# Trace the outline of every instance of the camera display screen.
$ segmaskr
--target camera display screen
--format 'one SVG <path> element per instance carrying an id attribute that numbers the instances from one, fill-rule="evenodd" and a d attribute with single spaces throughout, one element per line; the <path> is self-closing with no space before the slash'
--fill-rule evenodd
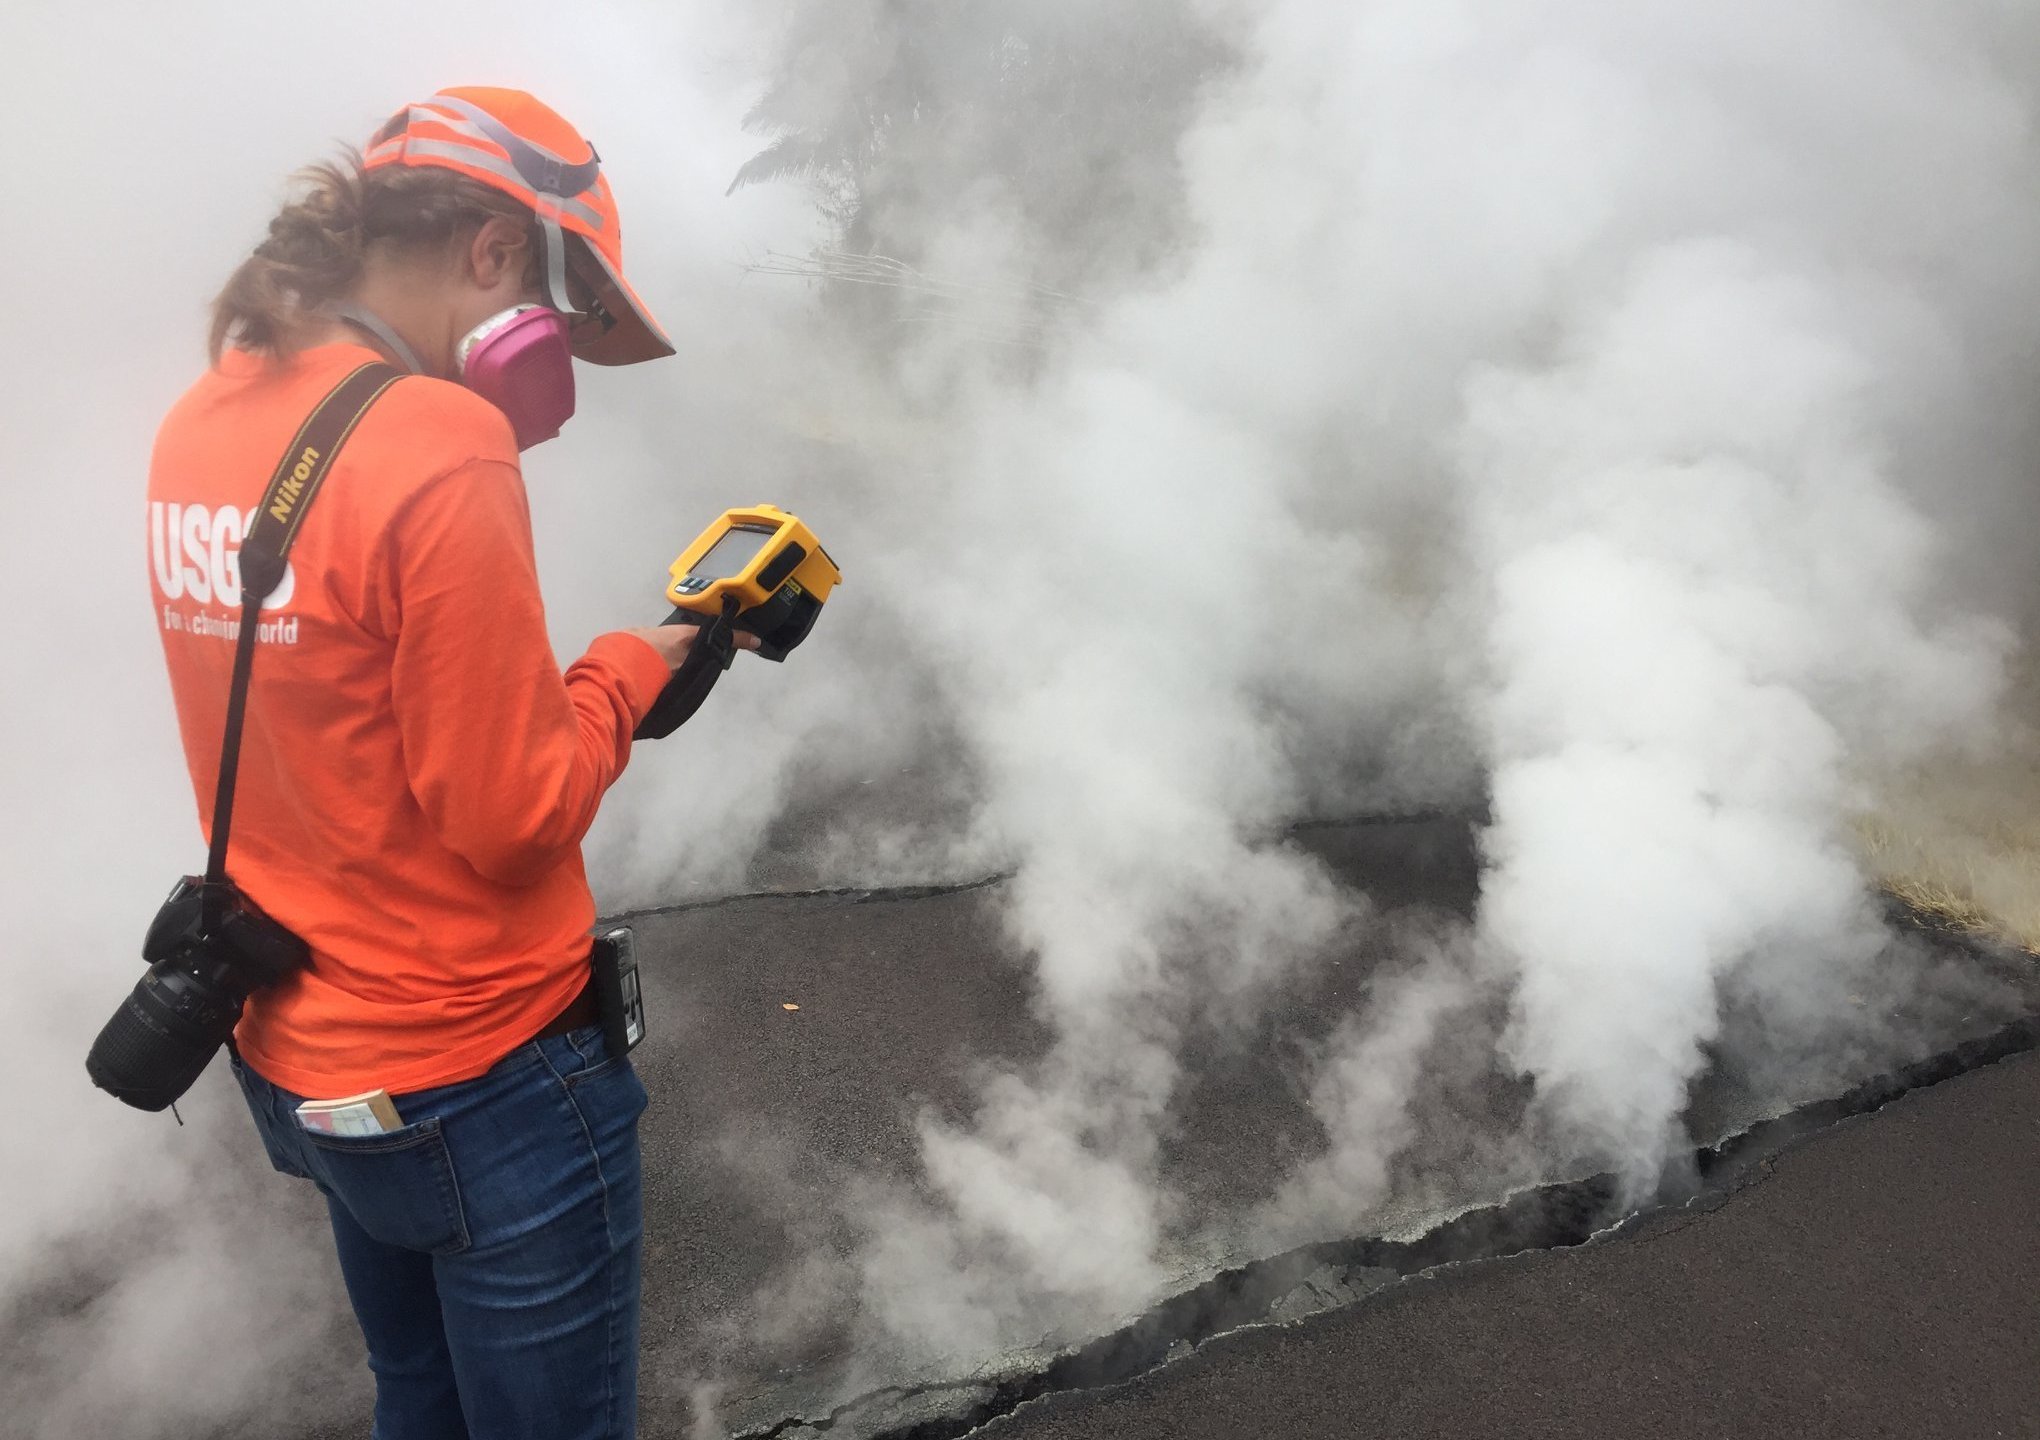
<path id="1" fill-rule="evenodd" d="M 690 569 L 690 577 L 711 581 L 731 578 L 741 573 L 777 531 L 734 526 Z"/>

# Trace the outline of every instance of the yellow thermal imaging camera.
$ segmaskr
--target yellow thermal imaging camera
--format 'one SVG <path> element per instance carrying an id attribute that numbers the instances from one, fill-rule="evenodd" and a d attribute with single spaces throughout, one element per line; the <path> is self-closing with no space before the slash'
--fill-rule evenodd
<path id="1" fill-rule="evenodd" d="M 841 574 L 805 523 L 771 505 L 762 506 L 729 510 L 697 538 L 673 564 L 666 598 L 678 608 L 668 623 L 709 623 L 727 614 L 734 614 L 734 628 L 759 636 L 761 657 L 778 661 L 805 639 Z"/>
<path id="2" fill-rule="evenodd" d="M 705 630 L 636 732 L 636 738 L 662 738 L 694 714 L 735 656 L 734 632 L 743 631 L 759 637 L 758 655 L 777 662 L 804 641 L 842 575 L 805 523 L 772 505 L 728 510 L 674 561 L 665 597 L 676 607 L 664 624 L 695 624 Z"/>

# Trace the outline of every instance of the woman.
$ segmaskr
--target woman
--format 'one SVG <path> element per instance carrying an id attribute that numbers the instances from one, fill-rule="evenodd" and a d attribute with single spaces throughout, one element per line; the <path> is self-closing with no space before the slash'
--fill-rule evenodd
<path id="1" fill-rule="evenodd" d="M 673 352 L 622 276 L 617 212 L 595 152 L 561 117 L 521 91 L 461 88 L 399 111 L 359 157 L 313 168 L 215 303 L 211 370 L 176 404 L 159 433 L 150 475 L 152 574 L 177 713 L 202 818 L 210 831 L 238 598 L 235 547 L 278 459 L 305 418 L 347 373 L 376 358 L 413 372 L 384 392 L 337 454 L 259 626 L 228 865 L 234 882 L 313 950 L 311 968 L 252 996 L 236 1032 L 236 1071 L 273 1164 L 325 1192 L 343 1272 L 377 1382 L 377 1440 L 617 1437 L 634 1434 L 640 1209 L 637 1120 L 647 1098 L 626 1057 L 606 1054 L 589 981 L 593 905 L 578 848 L 604 792 L 626 765 L 633 731 L 688 650 L 691 626 L 605 634 L 562 675 L 549 649 L 517 456 L 572 412 L 571 357 L 623 365 Z M 380 1091 L 392 1098 L 396 1128 L 352 1137 L 305 1129 L 298 1106 Z"/>

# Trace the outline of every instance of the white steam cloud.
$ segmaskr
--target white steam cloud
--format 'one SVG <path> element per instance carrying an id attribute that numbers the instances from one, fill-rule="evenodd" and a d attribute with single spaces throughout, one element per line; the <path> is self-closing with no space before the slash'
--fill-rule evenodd
<path id="1" fill-rule="evenodd" d="M 1935 557 L 1927 522 L 1892 489 L 1870 388 L 1877 362 L 1850 333 L 1868 301 L 1739 242 L 1699 241 L 1649 253 L 1539 373 L 1488 376 L 1474 389 L 1466 435 L 1496 613 L 1489 635 L 1497 686 L 1487 709 L 1495 790 L 1481 926 L 1521 967 L 1512 1055 L 1541 1082 L 1541 1100 L 1598 1157 L 1614 1156 L 1640 1179 L 1652 1176 L 1717 1023 L 1719 981 L 1769 951 L 1816 971 L 1862 963 L 1885 944 L 1846 842 L 1852 764 L 1959 737 L 1988 715 L 2009 638 L 1998 626 L 1930 622 Z"/>
<path id="2" fill-rule="evenodd" d="M 1281 831 L 1293 819 L 1490 799 L 1482 903 L 1467 931 L 1420 930 L 1304 1076 L 1327 1146 L 1232 1224 L 1266 1245 L 1350 1232 L 1408 1193 L 1396 1163 L 1476 1046 L 1534 1080 L 1533 1134 L 1497 1167 L 1610 1165 L 1643 1189 L 1682 1142 L 1678 1119 L 1733 993 L 1766 997 L 1810 1048 L 1847 1042 L 1830 996 L 1886 943 L 1846 837 L 1865 780 L 1945 745 L 1987 745 L 2015 627 L 2032 617 L 2033 387 L 2040 382 L 2040 17 L 2012 1 L 1164 0 L 938 8 L 802 0 L 757 22 L 705 7 L 374 6 L 334 15 L 210 6 L 0 16 L 8 134 L 36 137 L 0 235 L 14 281 L 0 426 L 13 543 L 1 581 L 16 671 L 7 724 L 9 1093 L 31 1097 L 0 1136 L 0 1310 L 37 1303 L 82 1268 L 105 1283 L 64 1322 L 61 1345 L 106 1357 L 85 1382 L 41 1354 L 0 1371 L 0 1399 L 36 1433 L 145 1437 L 227 1417 L 305 1338 L 321 1269 L 290 1261 L 296 1216 L 199 1145 L 88 1091 L 79 1060 L 133 967 L 140 930 L 198 840 L 146 608 L 139 494 L 153 425 L 199 364 L 203 302 L 261 228 L 286 172 L 441 84 L 494 80 L 535 89 L 595 136 L 618 180 L 632 269 L 683 347 L 681 361 L 586 379 L 583 418 L 528 466 L 559 648 L 650 618 L 671 548 L 721 506 L 768 498 L 816 516 L 849 573 L 787 714 L 768 675 L 733 671 L 689 746 L 640 755 L 593 837 L 597 884 L 611 906 L 739 885 L 785 796 L 939 767 L 923 811 L 822 817 L 812 857 L 844 882 L 1014 869 L 1005 912 L 1055 1039 L 1039 1064 L 987 1073 L 970 1121 L 922 1117 L 923 1185 L 850 1187 L 867 1238 L 851 1285 L 876 1340 L 926 1356 L 963 1357 L 1107 1323 L 1149 1299 L 1199 1237 L 1158 1163 L 1186 1087 L 1186 1040 L 1245 1020 L 1378 921 Z M 761 69 L 777 73 L 783 113 L 828 119 L 903 47 L 922 45 L 926 107 L 1019 52 L 984 31 L 1022 22 L 1080 76 L 1001 174 L 958 173 L 998 114 L 900 137 L 881 221 L 926 272 L 975 286 L 885 342 L 732 261 L 750 249 L 803 253 L 819 232 L 797 188 L 721 189 L 759 142 L 736 128 Z M 246 1369 L 182 1414 L 160 1398 L 199 1291 L 231 1299 Z"/>
<path id="3" fill-rule="evenodd" d="M 1987 743 L 2012 630 L 2032 596 L 2014 576 L 2021 529 L 1984 534 L 1974 516 L 2032 518 L 2019 424 L 1992 411 L 2036 378 L 2035 24 L 2007 6 L 1870 4 L 1321 3 L 1179 9 L 1158 23 L 1212 26 L 1236 50 L 1179 143 L 1185 205 L 1174 255 L 1070 325 L 1026 384 L 956 382 L 957 342 L 939 337 L 910 353 L 901 377 L 925 409 L 930 374 L 946 377 L 926 465 L 944 481 L 873 498 L 941 518 L 894 559 L 907 576 L 951 570 L 957 625 L 924 628 L 981 789 L 976 833 L 1016 862 L 1011 931 L 1039 959 L 1040 1005 L 1059 1039 L 1039 1068 L 995 1078 L 971 1127 L 922 1122 L 931 1199 L 877 1215 L 864 1271 L 867 1312 L 897 1340 L 941 1350 L 1097 1324 L 1140 1304 L 1178 1237 L 1154 1161 L 1179 1085 L 1182 1030 L 1333 947 L 1363 916 L 1312 860 L 1266 838 L 1281 819 L 1357 805 L 1453 798 L 1484 774 L 1493 801 L 1474 965 L 1442 959 L 1341 1032 L 1313 1083 L 1331 1149 L 1271 1200 L 1270 1233 L 1306 1236 L 1357 1223 L 1387 1193 L 1438 1021 L 1478 973 L 1511 997 L 1502 1057 L 1535 1080 L 1537 1144 L 1546 1166 L 1608 1165 L 1645 1190 L 1678 1147 L 1680 1115 L 1736 985 L 1803 1013 L 1888 944 L 1847 840 L 1864 779 L 1941 747 Z M 995 186 L 927 221 L 918 251 L 1016 286 L 1082 267 L 1030 251 Z M 1799 1038 L 1830 1045 L 1853 1021 L 1827 1014 Z"/>

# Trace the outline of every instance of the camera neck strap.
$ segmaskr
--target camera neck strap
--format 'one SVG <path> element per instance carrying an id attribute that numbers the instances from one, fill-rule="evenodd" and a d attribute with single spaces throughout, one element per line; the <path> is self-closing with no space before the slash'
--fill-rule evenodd
<path id="1" fill-rule="evenodd" d="M 227 710 L 206 875 L 206 928 L 217 925 L 220 887 L 226 879 L 226 862 L 250 674 L 257 642 L 262 604 L 282 581 L 287 557 L 306 514 L 340 448 L 372 405 L 403 372 L 379 361 L 364 364 L 347 375 L 303 422 L 281 458 L 239 549 L 241 612 Z"/>

